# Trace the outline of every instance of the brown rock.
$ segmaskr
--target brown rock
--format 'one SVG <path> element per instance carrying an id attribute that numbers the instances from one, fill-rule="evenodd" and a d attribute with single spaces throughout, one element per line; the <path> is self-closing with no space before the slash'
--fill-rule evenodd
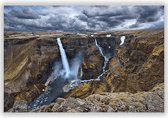
<path id="1" fill-rule="evenodd" d="M 40 111 L 44 109 L 49 109 L 52 105 L 52 107 L 51 111 L 58 112 L 163 112 L 164 110 L 164 99 L 161 97 L 159 96 L 163 96 L 164 86 L 163 84 L 159 84 L 151 90 L 147 92 L 141 92 L 133 94 L 131 93 L 125 92 L 101 94 L 102 95 L 96 94 L 91 95 L 84 99 L 74 98 L 67 98 L 63 104 L 59 105 L 57 102 L 50 105 L 41 107 L 41 108 L 37 110 Z"/>

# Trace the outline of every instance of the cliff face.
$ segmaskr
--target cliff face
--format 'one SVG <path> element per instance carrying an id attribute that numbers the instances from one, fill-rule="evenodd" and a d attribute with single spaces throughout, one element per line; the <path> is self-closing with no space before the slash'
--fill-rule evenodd
<path id="1" fill-rule="evenodd" d="M 4 67 L 5 73 L 4 71 L 5 79 L 4 77 L 5 90 L 4 88 L 5 94 L 5 100 L 8 102 L 5 102 L 5 110 L 9 109 L 14 104 L 10 104 L 15 101 L 22 99 L 27 101 L 31 101 L 41 93 L 41 91 L 44 87 L 44 83 L 47 79 L 50 73 L 52 66 L 52 64 L 54 60 L 58 54 L 56 47 L 53 43 L 54 39 L 48 39 L 42 38 L 44 39 L 40 39 L 37 37 L 32 37 L 26 36 L 22 37 L 17 35 L 13 37 L 5 39 L 4 45 L 5 55 L 4 60 L 5 64 Z M 52 42 L 51 44 L 51 40 L 53 40 Z"/>
<path id="2" fill-rule="evenodd" d="M 151 89 L 156 85 L 159 83 L 163 83 L 164 81 L 164 76 L 163 78 L 164 72 L 164 48 L 163 44 L 164 38 L 163 30 L 150 31 L 146 30 L 148 31 L 141 31 L 125 32 L 125 34 L 129 34 L 126 39 L 124 45 L 118 46 L 120 45 L 116 45 L 114 57 L 109 60 L 107 72 L 108 71 L 104 77 L 104 79 L 99 82 L 90 82 L 83 84 L 80 85 L 68 94 L 67 96 L 84 98 L 85 97 L 94 93 L 99 94 L 102 92 L 128 92 L 135 93 L 141 91 L 147 91 Z M 118 36 L 125 35 L 120 32 L 116 32 L 115 35 Z M 117 43 L 118 39 L 116 42 Z M 78 92 L 81 91 L 83 92 Z"/>
<path id="3" fill-rule="evenodd" d="M 36 108 L 38 109 L 33 110 L 33 112 L 163 112 L 164 110 L 164 89 L 163 84 L 159 84 L 151 90 L 147 92 L 139 92 L 134 94 L 126 92 L 122 92 L 112 93 L 107 92 L 99 94 L 94 94 L 89 96 L 84 99 L 74 98 L 68 97 L 67 99 L 61 98 L 57 98 L 57 100 L 49 105 L 42 106 L 41 108 Z"/>
<path id="4" fill-rule="evenodd" d="M 27 104 L 31 103 L 35 99 L 42 93 L 44 89 L 48 89 L 44 85 L 53 70 L 53 65 L 55 61 L 60 61 L 60 53 L 56 41 L 56 37 L 60 37 L 66 52 L 68 59 L 72 60 L 78 52 L 82 52 L 84 59 L 82 62 L 82 80 L 86 80 L 95 79 L 102 73 L 105 60 L 95 43 L 95 39 L 97 40 L 97 44 L 101 47 L 105 56 L 110 58 L 109 59 L 105 68 L 106 71 L 103 75 L 101 81 L 90 81 L 82 83 L 62 96 L 64 99 L 59 98 L 56 102 L 47 106 L 43 106 L 39 109 L 34 111 L 67 111 L 71 112 L 80 111 L 163 111 L 163 84 L 159 84 L 164 82 L 164 42 L 164 31 L 162 30 L 147 30 L 127 31 L 110 33 L 112 37 L 106 37 L 107 33 L 96 33 L 93 38 L 89 33 L 80 35 L 79 34 L 61 33 L 41 33 L 34 36 L 28 33 L 6 33 L 4 49 L 5 51 L 5 59 L 4 72 L 5 76 L 4 80 L 5 86 L 5 111 L 27 111 Z M 124 44 L 120 45 L 120 36 L 126 36 Z M 135 99 L 137 102 L 131 103 L 131 99 Z M 150 98 L 152 103 L 148 102 L 148 98 Z M 161 107 L 156 108 L 157 104 Z M 108 102 L 107 106 L 104 102 Z M 73 105 L 70 103 L 77 103 Z M 118 107 L 120 103 L 121 108 Z M 158 85 L 160 87 L 154 87 Z M 104 106 L 102 104 L 102 98 L 103 102 Z"/>

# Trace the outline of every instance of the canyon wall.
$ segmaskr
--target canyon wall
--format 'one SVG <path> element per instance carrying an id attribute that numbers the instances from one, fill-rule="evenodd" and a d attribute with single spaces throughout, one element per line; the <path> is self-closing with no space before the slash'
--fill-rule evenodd
<path id="1" fill-rule="evenodd" d="M 155 105 L 153 111 L 163 111 L 164 100 L 163 95 L 164 85 L 159 83 L 164 83 L 164 32 L 163 28 L 158 30 L 142 30 L 113 32 L 95 33 L 93 38 L 89 32 L 81 35 L 69 33 L 41 33 L 33 36 L 27 33 L 24 34 L 6 33 L 4 43 L 4 83 L 5 111 L 29 111 L 26 105 L 30 103 L 42 93 L 48 87 L 45 87 L 45 83 L 53 70 L 54 62 L 61 60 L 58 46 L 56 42 L 56 37 L 60 37 L 69 60 L 73 59 L 78 52 L 82 52 L 84 59 L 82 63 L 82 69 L 83 75 L 81 79 L 84 80 L 96 79 L 103 71 L 104 59 L 95 43 L 95 38 L 107 57 L 110 55 L 110 58 L 105 69 L 105 73 L 100 81 L 90 81 L 82 83 L 64 95 L 64 99 L 62 98 L 65 103 L 73 101 L 77 101 L 77 105 L 81 101 L 85 104 L 84 100 L 89 104 L 93 104 L 95 105 L 100 104 L 100 100 L 96 100 L 102 98 L 111 100 L 107 100 L 108 104 L 104 109 L 114 111 L 122 111 L 122 109 L 114 108 L 119 103 L 114 101 L 125 100 L 124 104 L 126 104 L 123 111 L 131 111 L 128 107 L 131 103 L 127 99 L 131 97 L 139 102 L 145 102 L 145 104 L 138 104 L 137 110 L 134 103 L 132 110 L 137 111 L 149 111 L 150 106 L 145 107 L 148 98 L 159 100 L 158 104 L 162 105 L 157 110 L 155 102 L 150 104 Z M 57 109 L 59 104 L 54 102 L 35 111 L 47 111 L 48 107 L 53 109 L 48 111 L 70 111 L 67 109 L 60 108 L 56 110 L 53 110 L 55 105 Z M 86 111 L 103 111 L 101 105 L 95 106 L 99 109 L 94 109 L 87 105 Z M 80 110 L 85 111 L 84 108 L 78 110 L 74 110 L 74 106 L 68 104 L 64 104 L 65 107 L 70 106 L 71 112 Z M 121 40 L 120 42 L 121 35 L 126 37 L 124 44 L 120 46 Z M 107 37 L 106 34 L 111 34 L 111 37 Z M 138 96 L 143 98 L 143 100 L 139 100 Z M 111 103 L 110 109 L 106 109 Z"/>

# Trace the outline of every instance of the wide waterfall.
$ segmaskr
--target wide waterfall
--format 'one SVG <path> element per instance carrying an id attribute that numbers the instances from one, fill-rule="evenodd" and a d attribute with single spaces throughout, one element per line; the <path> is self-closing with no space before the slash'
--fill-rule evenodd
<path id="1" fill-rule="evenodd" d="M 67 57 L 64 49 L 62 45 L 62 43 L 60 39 L 61 38 L 57 38 L 57 42 L 59 46 L 59 51 L 60 49 L 61 56 L 63 67 L 66 73 L 65 77 L 67 78 L 68 77 L 70 73 L 70 69 Z"/>

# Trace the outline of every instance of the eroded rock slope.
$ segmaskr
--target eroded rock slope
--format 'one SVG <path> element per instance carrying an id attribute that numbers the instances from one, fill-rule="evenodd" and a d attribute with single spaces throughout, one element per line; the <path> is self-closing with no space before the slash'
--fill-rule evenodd
<path id="1" fill-rule="evenodd" d="M 15 111 L 25 112 L 30 111 L 26 106 L 40 95 L 46 88 L 45 83 L 53 70 L 53 65 L 55 61 L 60 61 L 59 49 L 56 43 L 56 37 L 61 37 L 62 42 L 66 51 L 69 61 L 79 52 L 83 52 L 84 58 L 82 65 L 82 69 L 83 75 L 81 79 L 84 80 L 95 79 L 103 72 L 104 59 L 99 50 L 94 43 L 96 38 L 98 43 L 103 49 L 105 54 L 111 54 L 107 64 L 106 71 L 103 75 L 101 81 L 90 81 L 79 84 L 78 86 L 67 93 L 63 97 L 65 98 L 55 98 L 55 102 L 35 110 L 33 111 L 51 111 L 55 112 L 62 111 L 76 112 L 78 111 L 82 112 L 95 111 L 146 111 L 158 111 L 156 112 L 164 111 L 164 99 L 163 95 L 164 87 L 163 83 L 164 81 L 164 29 L 159 29 L 157 30 L 140 30 L 116 32 L 96 33 L 93 38 L 90 33 L 87 33 L 82 35 L 67 33 L 39 33 L 35 34 L 27 33 L 5 33 L 4 47 L 5 63 L 4 67 L 5 101 L 5 111 L 10 111 L 17 112 Z M 126 36 L 125 43 L 121 45 L 120 36 Z M 111 34 L 111 37 L 106 37 L 107 34 Z"/>

